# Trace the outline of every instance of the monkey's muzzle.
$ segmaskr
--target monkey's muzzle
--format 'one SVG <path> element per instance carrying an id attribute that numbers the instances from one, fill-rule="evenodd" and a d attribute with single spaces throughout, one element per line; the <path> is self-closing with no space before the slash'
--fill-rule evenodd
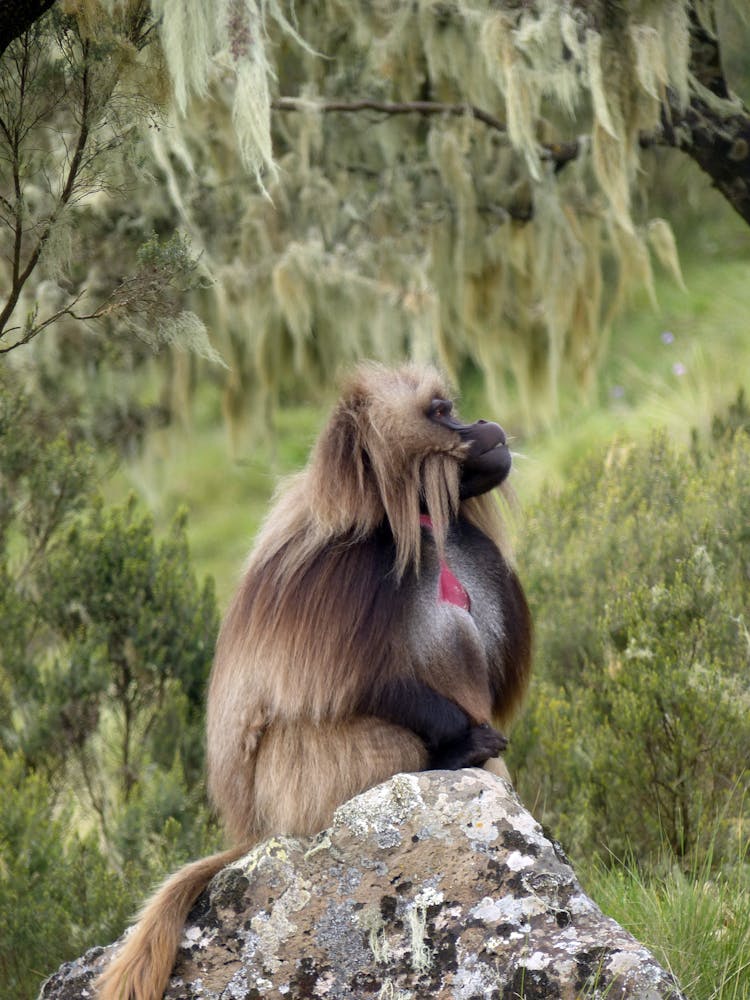
<path id="1" fill-rule="evenodd" d="M 475 423 L 458 429 L 459 436 L 468 446 L 463 464 L 460 492 L 461 499 L 479 495 L 499 485 L 510 472 L 512 461 L 504 430 L 497 423 L 480 420 Z"/>

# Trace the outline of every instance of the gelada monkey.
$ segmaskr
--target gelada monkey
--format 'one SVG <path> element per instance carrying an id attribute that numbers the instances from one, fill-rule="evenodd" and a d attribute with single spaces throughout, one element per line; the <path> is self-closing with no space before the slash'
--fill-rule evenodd
<path id="1" fill-rule="evenodd" d="M 523 695 L 530 669 L 530 618 L 522 587 L 504 552 L 502 519 L 492 491 L 510 472 L 511 458 L 501 426 L 482 420 L 466 425 L 457 417 L 444 382 L 434 369 L 409 365 L 393 370 L 365 363 L 350 377 L 305 469 L 288 483 L 267 516 L 221 630 L 207 696 L 208 789 L 234 848 L 191 864 L 170 877 L 142 911 L 139 922 L 98 982 L 100 1000 L 158 1000 L 166 988 L 189 909 L 215 873 L 269 835 L 310 835 L 327 827 L 338 804 L 400 772 L 483 765 L 505 748 L 506 739 L 492 724 L 507 724 Z"/>

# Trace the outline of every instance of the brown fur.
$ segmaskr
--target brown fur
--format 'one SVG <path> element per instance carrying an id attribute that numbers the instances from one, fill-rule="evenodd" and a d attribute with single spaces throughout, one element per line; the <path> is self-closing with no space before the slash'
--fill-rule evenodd
<path id="1" fill-rule="evenodd" d="M 209 791 L 232 841 L 243 846 L 186 867 L 171 877 L 144 910 L 137 927 L 99 981 L 100 1000 L 157 1000 L 167 984 L 187 911 L 213 874 L 253 843 L 272 834 L 308 835 L 327 827 L 338 804 L 398 772 L 423 769 L 429 761 L 425 745 L 413 732 L 375 717 L 357 714 L 363 689 L 401 676 L 418 678 L 457 703 L 478 723 L 509 716 L 522 696 L 529 672 L 529 621 L 523 592 L 501 556 L 504 535 L 497 505 L 489 493 L 459 504 L 460 463 L 465 449 L 454 432 L 425 418 L 432 399 L 449 397 L 443 381 L 433 369 L 408 366 L 393 371 L 369 364 L 360 366 L 349 381 L 304 470 L 287 484 L 260 532 L 240 586 L 221 629 L 209 690 L 207 713 Z M 420 497 L 430 516 L 437 554 L 445 550 L 449 526 L 458 513 L 496 546 L 496 557 L 508 577 L 515 607 L 496 661 L 477 659 L 476 639 L 457 628 L 451 663 L 404 661 L 409 622 L 402 622 L 404 587 L 417 587 L 421 564 Z"/>
<path id="2" fill-rule="evenodd" d="M 245 844 L 189 864 L 167 879 L 139 914 L 137 924 L 128 937 L 125 945 L 110 963 L 97 981 L 98 997 L 120 1000 L 162 997 L 167 985 L 179 944 L 186 916 L 198 896 L 215 874 L 247 852 L 249 845 Z"/>

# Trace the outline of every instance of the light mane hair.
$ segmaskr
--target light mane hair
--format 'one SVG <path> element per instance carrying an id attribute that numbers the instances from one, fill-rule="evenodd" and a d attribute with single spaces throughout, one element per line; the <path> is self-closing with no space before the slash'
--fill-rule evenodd
<path id="1" fill-rule="evenodd" d="M 286 539 L 296 538 L 279 563 L 281 577 L 298 572 L 314 554 L 334 541 L 355 542 L 369 536 L 387 519 L 396 545 L 395 572 L 400 579 L 408 568 L 418 572 L 421 554 L 420 501 L 431 518 L 436 546 L 442 554 L 450 521 L 459 511 L 496 543 L 503 553 L 507 548 L 503 520 L 495 497 L 489 493 L 459 504 L 460 463 L 466 448 L 450 430 L 424 421 L 433 398 L 451 399 L 452 393 L 446 379 L 434 368 L 408 364 L 394 370 L 373 362 L 362 363 L 345 382 L 339 401 L 314 448 L 306 468 L 283 485 L 270 516 L 258 536 L 248 569 L 262 564 L 280 553 Z"/>

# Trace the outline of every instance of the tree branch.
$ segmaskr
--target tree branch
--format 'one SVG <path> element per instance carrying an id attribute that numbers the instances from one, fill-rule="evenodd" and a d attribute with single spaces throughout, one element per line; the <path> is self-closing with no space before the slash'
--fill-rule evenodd
<path id="1" fill-rule="evenodd" d="M 740 100 L 732 96 L 724 75 L 717 36 L 696 13 L 691 5 L 691 74 L 701 92 L 694 86 L 688 107 L 680 107 L 675 93 L 669 92 L 663 107 L 662 124 L 658 132 L 641 136 L 641 148 L 663 145 L 678 149 L 695 161 L 710 178 L 735 211 L 750 225 L 750 111 Z M 316 102 L 293 98 L 280 98 L 272 103 L 274 110 L 285 112 L 310 111 L 321 113 L 352 113 L 371 111 L 386 115 L 406 114 L 468 116 L 503 134 L 507 132 L 505 123 L 484 110 L 469 104 L 449 104 L 431 101 L 389 102 L 365 99 L 353 101 L 336 100 Z M 580 154 L 580 143 L 574 142 L 550 143 L 540 146 L 540 157 L 554 163 L 556 173 Z"/>
<path id="2" fill-rule="evenodd" d="M 67 305 L 53 313 L 42 322 L 32 324 L 22 338 L 9 345 L 0 348 L 0 355 L 8 353 L 28 343 L 49 326 L 66 315 L 78 320 L 85 320 L 97 318 L 104 313 L 98 310 L 90 315 L 80 316 L 74 312 L 73 308 L 85 293 L 86 289 L 82 289 Z M 14 327 L 4 330 L 5 335 L 20 327 Z"/>
<path id="3" fill-rule="evenodd" d="M 325 101 L 315 102 L 303 99 L 283 97 L 272 101 L 272 109 L 282 111 L 312 111 L 322 113 L 340 112 L 345 113 L 355 113 L 369 110 L 388 115 L 408 114 L 435 115 L 470 116 L 499 131 L 506 132 L 506 127 L 502 122 L 487 112 L 470 104 L 448 104 L 430 101 L 393 102 L 364 99 L 353 101 Z"/>
<path id="4" fill-rule="evenodd" d="M 297 98 L 283 97 L 271 102 L 272 110 L 284 112 L 348 113 L 358 113 L 364 111 L 371 111 L 388 116 L 407 114 L 417 114 L 423 116 L 441 116 L 470 117 L 503 134 L 507 134 L 506 124 L 486 111 L 471 104 L 448 104 L 440 102 L 425 101 L 392 102 L 367 99 L 351 101 L 334 100 L 330 101 L 311 101 Z M 554 162 L 556 171 L 560 169 L 568 162 L 576 158 L 579 152 L 579 145 L 577 141 L 563 143 L 543 144 L 540 149 L 542 158 Z"/>
<path id="5" fill-rule="evenodd" d="M 0 57 L 10 43 L 20 36 L 53 5 L 54 0 L 5 0 L 0 6 Z"/>
<path id="6" fill-rule="evenodd" d="M 735 114 L 725 115 L 698 97 L 693 97 L 688 107 L 681 110 L 672 105 L 670 118 L 664 121 L 659 142 L 680 150 L 694 160 L 711 179 L 714 185 L 744 221 L 750 224 L 750 115 L 744 105 Z"/>
<path id="7" fill-rule="evenodd" d="M 714 185 L 743 219 L 750 225 L 750 112 L 743 102 L 732 96 L 724 76 L 718 39 L 699 20 L 691 8 L 691 74 L 704 89 L 703 94 L 694 92 L 687 107 L 680 106 L 674 93 L 669 93 L 667 103 L 663 110 L 661 131 L 653 140 L 680 150 L 693 159 L 712 180 Z"/>
<path id="8" fill-rule="evenodd" d="M 88 61 L 88 42 L 83 42 L 84 65 L 81 83 L 82 89 L 81 122 L 75 147 L 63 188 L 57 204 L 44 225 L 34 248 L 30 254 L 25 266 L 21 272 L 21 247 L 23 231 L 22 210 L 23 203 L 20 176 L 20 150 L 16 144 L 12 150 L 16 208 L 15 233 L 12 286 L 6 303 L 0 314 L 0 339 L 8 332 L 5 327 L 18 302 L 22 289 L 36 266 L 53 227 L 75 191 L 90 133 L 91 82 Z M 5 353 L 33 338 L 40 330 L 32 330 L 24 339 L 1 352 Z"/>

